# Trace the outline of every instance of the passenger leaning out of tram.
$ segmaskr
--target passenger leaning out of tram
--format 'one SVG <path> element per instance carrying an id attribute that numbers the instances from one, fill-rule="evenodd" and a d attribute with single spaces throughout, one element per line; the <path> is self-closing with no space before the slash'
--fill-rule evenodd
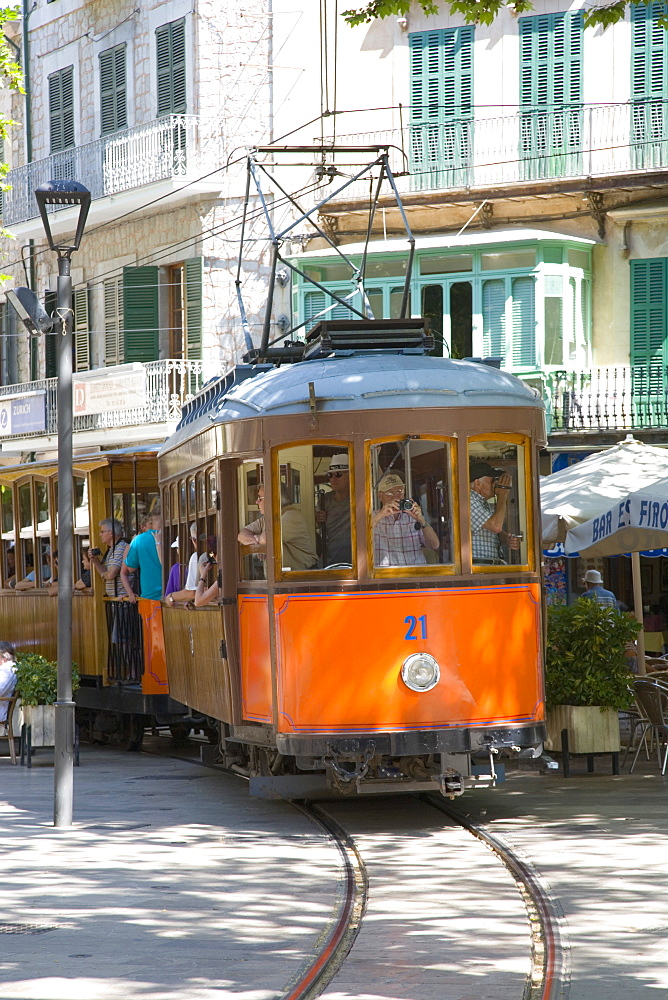
<path id="1" fill-rule="evenodd" d="M 99 522 L 99 533 L 100 541 L 105 548 L 104 555 L 99 548 L 93 548 L 88 551 L 88 555 L 83 558 L 84 569 L 97 573 L 105 582 L 105 592 L 107 597 L 116 597 L 124 594 L 120 579 L 120 574 L 128 544 L 124 537 L 124 528 L 122 523 L 114 518 L 107 518 Z"/>
<path id="2" fill-rule="evenodd" d="M 121 566 L 120 573 L 121 583 L 129 601 L 136 604 L 137 596 L 133 589 L 133 571 L 139 569 L 139 581 L 140 597 L 151 600 L 160 600 L 162 596 L 162 580 L 161 539 L 162 521 L 160 507 L 156 504 L 152 509 L 146 530 L 135 536 L 129 545 Z"/>
<path id="3" fill-rule="evenodd" d="M 281 515 L 280 524 L 281 532 L 283 569 L 298 571 L 308 570 L 314 567 L 318 558 L 313 538 L 303 514 L 292 502 L 287 487 L 281 483 Z M 247 553 L 259 554 L 262 560 L 266 560 L 266 540 L 264 510 L 265 488 L 261 484 L 258 489 L 257 504 L 260 510 L 260 517 L 247 525 L 238 533 L 238 541 L 244 546 Z"/>
<path id="4" fill-rule="evenodd" d="M 439 550 L 439 540 L 437 534 L 427 522 L 421 507 L 414 499 L 405 500 L 405 485 L 401 477 L 395 473 L 388 473 L 381 478 L 377 485 L 377 490 L 380 509 L 374 513 L 372 522 L 376 566 L 413 566 L 427 564 L 424 549 Z"/>
<path id="5" fill-rule="evenodd" d="M 507 560 L 504 556 L 504 546 L 514 551 L 520 548 L 520 537 L 509 534 L 504 530 L 509 494 L 512 484 L 511 476 L 506 472 L 495 468 L 484 462 L 472 462 L 470 466 L 470 509 L 472 548 L 472 560 L 475 565 L 507 564 Z M 489 502 L 494 496 L 497 503 L 493 507 Z"/>

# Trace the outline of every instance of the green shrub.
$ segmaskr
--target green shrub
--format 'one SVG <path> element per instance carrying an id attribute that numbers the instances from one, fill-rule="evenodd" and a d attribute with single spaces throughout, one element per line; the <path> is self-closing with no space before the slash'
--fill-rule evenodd
<path id="1" fill-rule="evenodd" d="M 624 650 L 628 642 L 634 639 L 640 630 L 640 625 L 633 617 L 588 598 L 581 598 L 572 606 L 549 606 L 548 611 L 546 661 L 546 702 L 548 709 L 559 704 L 579 706 L 597 706 L 621 710 L 629 708 L 633 702 L 630 687 L 632 676 Z"/>
<path id="2" fill-rule="evenodd" d="M 55 703 L 57 696 L 57 664 L 53 661 L 49 661 L 39 653 L 19 654 L 17 660 L 16 675 L 17 679 L 16 690 L 24 706 L 50 705 Z M 73 692 L 79 688 L 79 675 L 75 664 L 72 664 L 72 688 Z"/>

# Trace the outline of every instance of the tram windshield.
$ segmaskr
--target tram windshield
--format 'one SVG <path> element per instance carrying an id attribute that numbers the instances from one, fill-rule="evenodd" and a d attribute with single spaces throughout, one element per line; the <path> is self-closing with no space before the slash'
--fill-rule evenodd
<path id="1" fill-rule="evenodd" d="M 395 567 L 419 567 L 434 564 L 453 564 L 450 447 L 447 441 L 407 437 L 374 445 L 371 450 L 371 498 L 374 567 L 378 568 Z"/>
<path id="2" fill-rule="evenodd" d="M 473 439 L 469 441 L 468 455 L 469 460 L 471 545 L 473 567 L 501 565 L 516 566 L 526 565 L 528 561 L 527 518 L 526 456 L 524 445 L 499 438 L 487 440 Z"/>

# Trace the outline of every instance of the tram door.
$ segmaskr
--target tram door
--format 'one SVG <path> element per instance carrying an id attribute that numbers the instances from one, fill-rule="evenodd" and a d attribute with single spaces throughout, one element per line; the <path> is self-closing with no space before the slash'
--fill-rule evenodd
<path id="1" fill-rule="evenodd" d="M 454 280 L 422 287 L 422 316 L 429 319 L 435 340 L 435 347 L 432 353 L 436 356 L 448 356 L 458 359 L 473 356 L 473 302 L 472 285 L 470 281 Z"/>

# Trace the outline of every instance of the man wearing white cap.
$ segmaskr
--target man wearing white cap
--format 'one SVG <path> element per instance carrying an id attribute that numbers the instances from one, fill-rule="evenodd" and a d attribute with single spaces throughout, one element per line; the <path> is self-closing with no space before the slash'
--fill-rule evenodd
<path id="1" fill-rule="evenodd" d="M 395 473 L 386 473 L 377 484 L 378 498 L 382 508 L 373 514 L 373 527 L 375 566 L 413 566 L 426 564 L 427 560 L 423 548 L 438 550 L 440 543 L 436 533 L 427 522 L 419 504 L 413 500 L 405 500 L 405 486 L 401 477 Z"/>
<path id="2" fill-rule="evenodd" d="M 320 509 L 316 513 L 317 522 L 324 525 L 323 566 L 352 563 L 351 542 L 350 491 L 349 460 L 347 452 L 331 456 L 327 480 L 332 492 L 322 493 Z"/>
<path id="3" fill-rule="evenodd" d="M 603 581 L 600 571 L 593 569 L 588 569 L 584 576 L 584 580 L 586 591 L 582 596 L 587 598 L 596 600 L 604 606 L 617 607 L 617 600 L 613 592 L 602 588 Z"/>

